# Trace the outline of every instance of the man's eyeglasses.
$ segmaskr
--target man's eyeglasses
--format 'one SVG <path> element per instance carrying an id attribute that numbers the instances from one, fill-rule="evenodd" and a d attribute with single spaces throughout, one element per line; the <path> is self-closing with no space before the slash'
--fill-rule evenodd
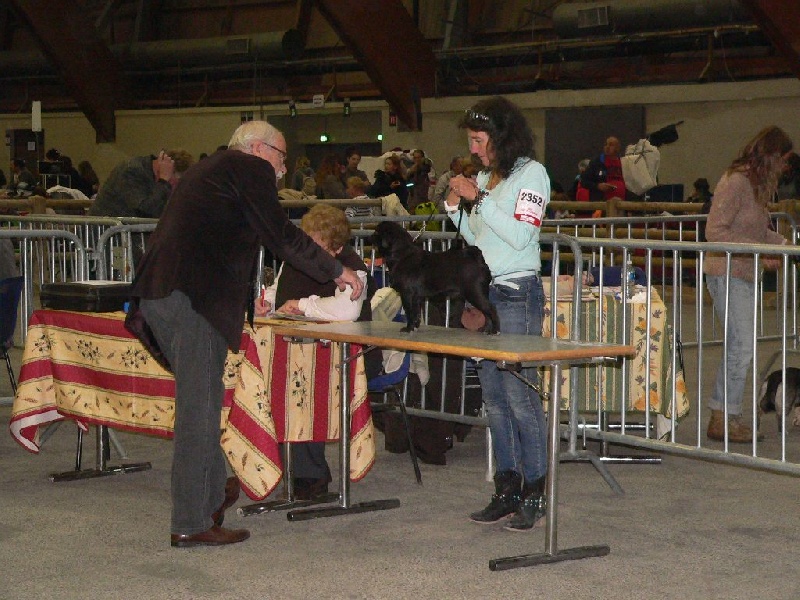
<path id="1" fill-rule="evenodd" d="M 287 153 L 271 144 L 264 142 L 262 142 L 264 145 L 269 147 L 278 152 L 282 162 L 285 163 L 287 157 Z"/>

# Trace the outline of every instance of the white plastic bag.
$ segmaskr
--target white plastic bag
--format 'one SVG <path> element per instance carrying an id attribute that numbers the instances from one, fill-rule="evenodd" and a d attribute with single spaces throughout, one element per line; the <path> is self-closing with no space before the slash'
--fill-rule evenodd
<path id="1" fill-rule="evenodd" d="M 639 196 L 657 185 L 657 177 L 660 160 L 660 151 L 645 138 L 634 144 L 627 146 L 625 155 L 621 159 L 622 168 L 626 189 Z"/>

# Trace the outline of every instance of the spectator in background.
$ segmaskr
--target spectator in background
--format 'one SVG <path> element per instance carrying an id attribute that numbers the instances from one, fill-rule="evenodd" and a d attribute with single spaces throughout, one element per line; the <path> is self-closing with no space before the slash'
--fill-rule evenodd
<path id="1" fill-rule="evenodd" d="M 304 185 L 307 178 L 314 178 L 315 173 L 311 167 L 309 158 L 305 156 L 299 156 L 296 160 L 294 174 L 293 172 L 292 179 L 291 188 L 297 191 L 304 191 Z M 315 190 L 305 195 L 313 195 Z M 315 184 L 313 188 L 317 188 Z"/>
<path id="2" fill-rule="evenodd" d="M 93 194 L 92 186 L 80 173 L 73 165 L 71 158 L 65 155 L 61 155 L 60 160 L 63 166 L 62 169 L 63 174 L 70 176 L 70 188 L 77 190 L 84 194 L 87 198 L 91 198 Z"/>
<path id="3" fill-rule="evenodd" d="M 369 184 L 356 175 L 347 179 L 346 194 L 348 198 L 355 199 L 368 199 L 366 192 Z M 359 217 L 364 217 L 381 216 L 382 212 L 381 207 L 375 206 L 350 206 L 345 209 L 345 214 L 348 218 Z"/>
<path id="4" fill-rule="evenodd" d="M 347 185 L 347 180 L 351 177 L 358 177 L 368 184 L 370 183 L 367 175 L 363 170 L 359 170 L 358 167 L 361 160 L 361 154 L 355 146 L 351 146 L 346 149 L 345 154 L 345 167 L 341 177 L 346 188 Z"/>
<path id="5" fill-rule="evenodd" d="M 94 216 L 131 217 L 159 218 L 163 211 L 172 192 L 177 185 L 181 176 L 194 162 L 193 156 L 183 150 L 160 151 L 158 156 L 140 156 L 129 159 L 115 167 L 100 190 L 88 214 Z"/>
<path id="6" fill-rule="evenodd" d="M 403 207 L 407 209 L 408 205 L 408 189 L 405 184 L 405 179 L 401 173 L 402 169 L 400 158 L 396 155 L 389 155 L 384 162 L 384 169 L 375 171 L 373 183 L 366 193 L 371 197 L 383 197 L 392 194 L 396 194 L 400 200 Z"/>
<path id="7" fill-rule="evenodd" d="M 341 164 L 338 157 L 334 154 L 328 154 L 323 159 L 315 174 L 315 178 L 317 186 L 317 197 L 321 199 L 342 199 L 346 197 L 345 188 L 341 180 Z"/>
<path id="8" fill-rule="evenodd" d="M 754 256 L 750 254 L 735 254 L 729 257 L 723 252 L 709 252 L 704 265 L 707 286 L 717 313 L 726 328 L 725 337 L 726 360 L 719 363 L 713 392 L 707 404 L 712 413 L 707 428 L 707 438 L 723 442 L 726 432 L 728 441 L 734 443 L 751 443 L 754 433 L 747 420 L 742 417 L 745 382 L 753 357 L 752 325 L 755 306 Z M 715 189 L 715 197 L 707 220 L 706 235 L 709 242 L 783 245 L 788 241 L 772 228 L 767 204 L 773 199 L 781 173 L 792 147 L 792 140 L 780 129 L 772 125 L 759 132 L 743 149 L 722 176 Z M 781 257 L 762 255 L 759 260 L 765 269 L 775 270 L 781 267 Z M 726 275 L 730 259 L 730 279 Z"/>
<path id="9" fill-rule="evenodd" d="M 589 201 L 602 201 L 617 197 L 624 200 L 626 196 L 626 189 L 623 177 L 620 155 L 621 147 L 619 139 L 613 136 L 607 138 L 603 151 L 598 157 L 590 161 L 585 170 L 580 176 L 580 184 L 589 191 Z"/>
<path id="10" fill-rule="evenodd" d="M 10 167 L 11 174 L 10 181 L 7 186 L 7 191 L 17 194 L 28 194 L 32 193 L 37 184 L 36 178 L 26 166 L 26 161 L 20 158 L 11 160 Z"/>
<path id="11" fill-rule="evenodd" d="M 444 205 L 444 201 L 449 192 L 449 184 L 450 178 L 461 174 L 463 169 L 463 160 L 461 156 L 457 156 L 452 158 L 448 171 L 444 172 L 437 180 L 434 190 L 432 200 L 440 212 L 445 212 Z"/>
<path id="12" fill-rule="evenodd" d="M 589 195 L 588 190 L 581 185 L 580 181 L 583 174 L 590 163 L 590 159 L 582 159 L 578 164 L 578 171 L 568 192 L 569 199 L 573 201 L 589 201 Z"/>
<path id="13" fill-rule="evenodd" d="M 89 184 L 92 193 L 88 194 L 90 198 L 95 196 L 99 192 L 100 183 L 99 179 L 90 162 L 86 160 L 79 162 L 77 169 L 79 173 Z"/>
<path id="14" fill-rule="evenodd" d="M 686 202 L 699 203 L 703 204 L 698 214 L 707 215 L 709 214 L 711 207 L 713 196 L 710 190 L 710 186 L 706 178 L 697 178 L 693 184 L 693 192 L 687 197 Z M 706 241 L 706 225 L 707 221 L 698 221 L 698 232 L 697 230 L 698 241 Z"/>
<path id="15" fill-rule="evenodd" d="M 54 163 L 61 161 L 61 155 L 59 151 L 55 148 L 51 148 L 45 153 L 44 162 Z"/>
<path id="16" fill-rule="evenodd" d="M 699 178 L 694 181 L 692 193 L 687 197 L 686 202 L 699 203 L 704 203 L 711 200 L 710 199 L 712 195 L 710 191 L 710 184 L 706 178 Z"/>
<path id="17" fill-rule="evenodd" d="M 779 185 L 776 197 L 776 200 L 795 199 L 800 199 L 800 156 L 794 152 L 786 159 L 786 166 L 779 181 Z"/>
<path id="18" fill-rule="evenodd" d="M 7 179 L 5 174 L 3 170 L 1 168 L 0 170 L 0 184 L 4 189 L 7 184 Z"/>
<path id="19" fill-rule="evenodd" d="M 407 170 L 406 175 L 406 182 L 410 187 L 408 199 L 408 209 L 413 215 L 415 207 L 419 204 L 428 201 L 428 194 L 430 186 L 430 176 L 432 169 L 432 162 L 427 158 L 422 150 L 416 149 L 412 153 L 413 163 Z"/>

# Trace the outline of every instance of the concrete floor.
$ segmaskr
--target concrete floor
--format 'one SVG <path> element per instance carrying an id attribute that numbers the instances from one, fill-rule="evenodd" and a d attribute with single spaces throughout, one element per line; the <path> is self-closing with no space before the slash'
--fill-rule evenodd
<path id="1" fill-rule="evenodd" d="M 597 599 L 794 599 L 800 597 L 795 552 L 800 543 L 800 521 L 797 517 L 798 478 L 664 454 L 661 465 L 613 465 L 608 468 L 626 493 L 616 496 L 589 463 L 564 463 L 560 467 L 557 548 L 604 544 L 611 546 L 609 556 L 499 572 L 489 571 L 489 559 L 545 551 L 545 528 L 525 533 L 506 532 L 499 525 L 479 526 L 467 520 L 468 513 L 485 505 L 493 489 L 485 479 L 485 436 L 476 428 L 447 454 L 447 466 L 422 465 L 424 486 L 416 486 L 408 456 L 385 453 L 380 436 L 376 465 L 364 480 L 351 487 L 354 502 L 391 497 L 401 500 L 399 509 L 302 522 L 289 522 L 281 512 L 242 518 L 230 509 L 225 525 L 251 529 L 249 541 L 226 548 L 172 549 L 169 545 L 169 477 L 172 442 L 148 436 L 117 433 L 130 462 L 151 461 L 151 471 L 69 483 L 51 483 L 47 475 L 73 468 L 76 426 L 65 421 L 37 456 L 24 451 L 8 434 L 0 437 L 0 504 L 3 508 L 0 532 L 0 598 L 5 600 L 70 599 L 228 599 L 259 598 L 436 599 L 446 598 Z M 85 467 L 93 463 L 94 438 L 90 434 L 85 442 Z M 10 395 L 6 376 L 0 377 L 0 396 Z M 7 423 L 11 408 L 0 406 L 0 418 Z M 795 447 L 800 431 L 790 431 L 788 441 Z M 330 462 L 336 469 L 336 447 L 330 446 Z M 615 448 L 615 453 L 638 453 L 631 449 Z M 20 351 L 13 352 L 17 366 Z"/>

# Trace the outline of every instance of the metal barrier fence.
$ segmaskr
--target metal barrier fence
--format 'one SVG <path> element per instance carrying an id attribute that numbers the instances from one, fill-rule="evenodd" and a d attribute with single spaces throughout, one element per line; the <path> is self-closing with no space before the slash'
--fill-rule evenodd
<path id="1" fill-rule="evenodd" d="M 120 223 L 118 219 L 63 215 L 47 215 L 22 216 L 8 215 L 0 215 L 0 231 L 66 231 L 77 237 L 87 252 L 87 276 L 92 270 L 99 238 L 104 230 Z M 78 268 L 78 258 L 69 248 L 64 246 L 62 239 L 57 236 L 49 239 L 40 236 L 38 243 L 32 247 L 31 260 L 35 268 L 31 273 L 32 282 L 40 285 L 48 282 L 77 280 L 75 275 Z"/>
<path id="2" fill-rule="evenodd" d="M 707 442 L 703 425 L 708 412 L 703 407 L 705 374 L 716 370 L 726 339 L 705 296 L 702 266 L 708 251 L 757 256 L 776 252 L 776 247 L 684 241 L 693 238 L 704 215 L 669 216 L 614 219 L 545 221 L 542 237 L 543 254 L 552 267 L 551 307 L 558 304 L 557 280 L 562 270 L 579 277 L 584 268 L 602 265 L 625 265 L 630 254 L 633 265 L 643 268 L 650 283 L 644 295 L 645 316 L 642 360 L 649 366 L 652 360 L 650 349 L 655 334 L 665 337 L 663 349 L 670 367 L 666 375 L 668 404 L 663 415 L 651 409 L 633 410 L 624 400 L 634 392 L 627 376 L 632 366 L 629 360 L 623 361 L 618 392 L 622 399 L 618 410 L 607 411 L 606 401 L 599 397 L 605 374 L 596 372 L 598 398 L 580 397 L 571 406 L 594 403 L 596 410 L 582 412 L 590 423 L 578 427 L 585 438 L 737 464 L 796 474 L 800 473 L 799 450 L 789 445 L 791 417 L 780 416 L 781 431 L 768 433 L 765 440 L 755 439 L 747 449 L 725 442 L 721 444 Z M 789 246 L 778 249 L 783 258 L 783 267 L 774 278 L 759 273 L 752 343 L 757 350 L 749 395 L 745 400 L 753 425 L 759 425 L 758 398 L 760 384 L 773 364 L 784 368 L 792 363 L 797 346 L 796 279 L 793 263 L 800 254 L 800 249 Z M 419 406 L 409 408 L 412 413 L 472 424 L 485 424 L 480 414 L 467 414 L 464 397 L 471 380 L 468 364 L 460 374 L 461 395 L 455 411 L 445 408 L 447 372 L 442 373 L 444 382 L 438 390 L 424 391 Z M 368 226 L 383 220 L 401 221 L 420 228 L 426 217 L 353 218 L 355 249 L 373 260 L 367 239 L 373 230 Z M 109 265 L 109 245 L 115 237 L 150 231 L 155 223 L 113 225 L 98 242 L 97 265 Z M 424 232 L 420 236 L 429 249 L 443 249 L 452 244 L 453 232 Z M 651 332 L 653 304 L 658 297 L 664 301 L 665 324 L 661 332 Z M 773 214 L 773 218 L 792 239 L 797 239 L 797 227 L 789 214 Z M 685 416 L 679 416 L 676 398 L 682 376 L 685 380 L 689 409 Z M 573 322 L 570 334 L 585 339 L 588 334 L 574 311 L 569 316 Z M 654 383 L 648 367 L 634 384 L 647 393 Z M 622 294 L 621 320 L 628 318 L 629 300 Z M 565 233 L 584 233 L 587 229 L 593 233 L 569 242 Z M 551 331 L 558 331 L 555 309 L 550 314 Z M 571 425 L 564 433 L 574 439 L 576 428 Z M 609 413 L 621 421 L 608 427 Z M 570 369 L 570 378 L 577 377 L 581 369 Z M 630 322 L 621 327 L 626 336 Z M 783 396 L 784 406 L 788 397 L 784 386 Z M 598 297 L 603 298 L 606 290 L 598 290 Z"/>
<path id="3" fill-rule="evenodd" d="M 762 383 L 772 367 L 785 370 L 797 354 L 797 276 L 794 264 L 800 257 L 800 248 L 785 246 L 683 242 L 667 242 L 578 238 L 585 254 L 592 257 L 594 264 L 610 264 L 615 253 L 624 265 L 631 254 L 644 270 L 649 282 L 653 280 L 655 265 L 668 258 L 672 274 L 668 283 L 662 282 L 661 286 L 671 329 L 675 332 L 676 342 L 672 350 L 671 396 L 674 403 L 679 382 L 678 371 L 682 363 L 690 405 L 686 418 L 679 418 L 676 404 L 670 408 L 664 439 L 652 435 L 651 411 L 640 412 L 630 411 L 624 402 L 620 413 L 619 433 L 601 430 L 600 424 L 606 419 L 601 410 L 595 413 L 595 425 L 585 428 L 584 435 L 608 443 L 618 443 L 694 457 L 800 475 L 800 449 L 789 445 L 787 427 L 792 416 L 785 411 L 777 419 L 777 431 L 773 431 L 761 417 L 759 403 Z M 755 435 L 751 444 L 732 444 L 727 437 L 720 443 L 707 440 L 704 425 L 709 412 L 702 402 L 708 397 L 712 378 L 720 363 L 726 364 L 724 352 L 729 342 L 725 335 L 726 327 L 715 328 L 713 321 L 727 319 L 727 310 L 721 315 L 714 315 L 706 292 L 703 265 L 709 252 L 723 253 L 727 260 L 726 291 L 730 283 L 730 261 L 733 256 L 750 255 L 754 260 L 755 289 L 753 301 L 756 308 L 751 327 L 751 344 L 754 352 L 753 369 L 744 403 L 748 423 L 757 431 L 762 424 L 763 439 Z M 780 254 L 782 267 L 773 277 L 758 268 L 761 256 Z M 794 389 L 784 385 L 780 395 L 781 406 L 793 405 Z M 650 390 L 652 384 L 647 371 L 643 382 L 645 390 Z M 651 324 L 647 322 L 647 344 L 650 348 Z M 634 424 L 639 424 L 644 416 L 644 436 Z M 646 302 L 651 306 L 653 290 L 650 286 Z M 685 264 L 691 264 L 689 275 L 684 270 Z"/>
<path id="4" fill-rule="evenodd" d="M 36 291 L 33 284 L 35 279 L 34 272 L 40 270 L 40 263 L 47 257 L 49 272 L 54 275 L 58 272 L 65 277 L 69 271 L 72 280 L 81 281 L 87 279 L 88 267 L 88 254 L 82 241 L 75 233 L 58 229 L 32 229 L 16 230 L 0 229 L 0 240 L 11 240 L 19 254 L 19 270 L 25 281 L 19 307 L 17 325 L 19 339 L 24 343 L 27 329 L 27 322 L 34 309 Z M 43 243 L 48 248 L 49 252 L 41 252 Z M 71 257 L 69 261 L 63 258 L 64 254 Z M 67 263 L 71 268 L 68 272 Z M 59 270 L 55 267 L 59 263 Z"/>

